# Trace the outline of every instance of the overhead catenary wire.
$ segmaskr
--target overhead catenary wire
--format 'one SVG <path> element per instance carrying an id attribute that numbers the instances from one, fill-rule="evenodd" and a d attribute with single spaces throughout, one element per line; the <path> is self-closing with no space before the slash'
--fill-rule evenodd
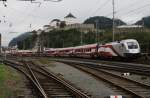
<path id="1" fill-rule="evenodd" d="M 115 11 L 115 14 L 118 14 L 118 12 L 122 12 L 127 10 L 128 7 L 132 6 L 132 7 L 140 2 L 138 1 L 140 0 L 137 1 L 132 3 L 125 7 L 123 7 L 120 9 Z M 109 4 L 109 0 L 107 1 L 106 1 L 101 5 L 103 6 L 99 6 L 92 14 L 93 16 L 98 12 L 102 11 L 103 8 L 108 4 Z M 108 17 L 112 16 L 113 13 L 111 11 L 111 13 L 103 15 L 104 16 Z M 131 13 L 131 12 L 130 11 L 130 13 Z"/>
<path id="2" fill-rule="evenodd" d="M 38 9 L 37 6 L 33 8 L 30 10 L 27 11 L 29 12 L 23 11 L 19 10 L 21 9 L 16 9 L 13 7 L 9 6 L 8 8 L 7 6 L 7 10 L 11 10 L 11 11 L 13 15 L 13 17 L 18 17 L 16 15 L 18 14 L 24 16 L 21 20 L 18 21 L 18 19 L 19 18 L 14 18 L 12 23 L 11 21 L 8 25 L 9 28 L 12 27 L 12 25 L 16 24 L 14 23 L 13 22 L 17 19 L 17 24 L 15 25 L 19 24 L 19 26 L 24 23 L 28 21 L 26 20 L 30 17 L 31 17 L 30 20 L 31 18 L 33 19 L 29 21 L 31 22 L 29 22 L 27 27 L 30 28 L 31 31 L 31 29 L 34 25 L 33 26 L 32 22 L 35 21 L 35 18 L 37 22 L 37 19 L 40 20 L 42 19 L 43 20 L 50 18 L 47 16 L 46 18 L 44 15 L 44 17 L 40 15 L 37 15 L 36 13 L 36 15 L 32 12 L 37 12 L 36 9 Z M 11 31 L 15 29 L 14 27 L 16 26 L 13 26 L 13 28 L 11 28 Z M 14 14 L 15 11 L 16 14 Z M 21 18 L 20 16 L 19 19 Z M 61 0 L 57 0 L 59 1 Z M 54 1 L 55 3 L 55 0 Z"/>
<path id="3" fill-rule="evenodd" d="M 93 15 L 94 15 L 101 10 L 108 4 L 110 0 L 107 0 L 101 4 L 92 14 Z"/>
<path id="4" fill-rule="evenodd" d="M 144 12 L 142 11 L 146 9 L 143 8 L 146 8 L 150 6 L 150 4 L 147 4 L 141 7 L 137 7 L 139 8 L 134 9 L 122 14 L 122 15 L 119 16 L 118 14 L 119 18 L 122 19 L 125 17 L 128 17 L 123 20 L 125 20 L 129 22 L 136 22 L 134 21 L 139 20 L 140 17 L 137 16 L 137 14 L 141 14 Z M 145 14 L 141 15 L 144 17 L 149 16 L 147 15 L 143 15 Z M 134 17 L 132 20 L 131 17 L 132 17 L 134 16 Z M 138 17 L 135 17 L 136 16 Z"/>
<path id="5" fill-rule="evenodd" d="M 122 15 L 127 15 L 127 14 L 135 12 L 139 10 L 140 9 L 146 8 L 146 7 L 150 6 L 150 4 L 146 4 L 144 5 L 143 5 L 137 8 L 130 10 L 126 12 L 122 12 L 120 9 L 120 11 L 116 11 L 117 14 L 122 13 Z M 111 16 L 112 15 L 112 11 L 111 13 L 105 14 L 105 16 Z"/>
<path id="6" fill-rule="evenodd" d="M 132 3 L 127 6 L 121 8 L 117 10 L 116 8 L 116 12 L 120 12 L 121 10 L 121 12 L 126 11 L 128 7 L 133 7 L 139 3 L 140 2 L 142 1 L 140 0 L 137 1 Z"/>
<path id="7" fill-rule="evenodd" d="M 143 10 L 139 10 L 133 13 L 127 14 L 129 15 L 118 16 L 119 18 L 125 20 L 123 21 L 127 21 L 127 23 L 133 23 L 140 19 L 141 18 L 136 15 L 140 13 L 142 15 Z M 142 16 L 144 17 L 148 16 L 146 15 Z M 133 17 L 135 18 L 132 18 Z"/>
<path id="8" fill-rule="evenodd" d="M 93 9 L 95 12 L 95 8 L 94 10 L 92 5 L 89 9 L 88 7 L 88 11 L 87 9 L 85 13 L 88 17 L 90 11 L 90 15 L 92 11 L 93 13 Z M 97 0 L 94 4 L 95 5 L 99 4 L 101 0 Z"/>

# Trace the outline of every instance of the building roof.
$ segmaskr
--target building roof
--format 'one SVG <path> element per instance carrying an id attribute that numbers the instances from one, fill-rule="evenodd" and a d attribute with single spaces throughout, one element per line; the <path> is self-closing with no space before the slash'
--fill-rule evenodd
<path id="1" fill-rule="evenodd" d="M 144 26 L 140 25 L 124 25 L 120 26 L 117 26 L 117 28 L 142 28 Z"/>
<path id="2" fill-rule="evenodd" d="M 63 18 L 77 18 L 71 13 L 70 13 L 65 17 Z"/>
<path id="3" fill-rule="evenodd" d="M 56 22 L 60 22 L 60 20 L 58 19 L 54 19 L 50 22 L 58 21 Z"/>
<path id="4" fill-rule="evenodd" d="M 45 25 L 42 27 L 50 27 L 50 25 Z"/>

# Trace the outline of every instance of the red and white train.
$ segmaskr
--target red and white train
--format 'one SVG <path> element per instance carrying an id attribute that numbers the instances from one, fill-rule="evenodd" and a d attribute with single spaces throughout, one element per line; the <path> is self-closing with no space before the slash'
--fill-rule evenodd
<path id="1" fill-rule="evenodd" d="M 80 46 L 64 48 L 57 48 L 45 49 L 44 54 L 46 56 L 50 56 L 67 57 L 77 57 L 92 58 L 94 57 L 109 58 L 117 57 L 122 58 L 131 58 L 138 57 L 140 53 L 140 47 L 138 42 L 134 39 L 127 39 L 125 40 L 119 41 L 103 44 L 93 44 Z"/>
<path id="2" fill-rule="evenodd" d="M 92 58 L 99 58 L 97 57 L 104 58 L 134 58 L 139 56 L 140 52 L 140 47 L 138 42 L 134 39 L 127 39 L 125 40 L 119 41 L 103 44 L 92 44 L 80 46 L 64 48 L 45 48 L 43 52 L 44 53 L 40 53 L 40 56 L 55 57 L 75 57 Z M 37 52 L 35 51 L 25 50 L 27 51 L 25 51 L 20 50 L 15 53 L 12 55 L 23 56 L 38 56 Z"/>

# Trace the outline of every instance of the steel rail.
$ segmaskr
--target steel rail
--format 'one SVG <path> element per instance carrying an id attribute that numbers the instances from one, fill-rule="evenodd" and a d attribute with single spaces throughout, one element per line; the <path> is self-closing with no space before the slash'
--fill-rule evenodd
<path id="1" fill-rule="evenodd" d="M 62 79 L 61 79 L 54 74 L 50 72 L 44 68 L 37 65 L 32 62 L 29 63 L 29 61 L 27 65 L 26 63 L 27 66 L 25 67 L 30 66 L 29 69 L 31 70 L 38 71 L 36 70 L 35 69 L 31 67 L 31 63 L 34 64 L 35 67 L 41 69 L 40 72 L 42 69 L 42 74 L 46 76 L 55 80 L 63 85 L 64 85 L 65 88 L 69 90 L 72 94 L 78 98 L 90 98 L 90 97 L 77 89 L 69 84 L 68 82 Z M 8 61 L 4 61 L 6 65 L 8 65 L 18 70 L 20 70 L 19 67 L 23 67 L 23 65 L 25 65 L 20 63 L 7 60 Z M 40 92 L 43 92 L 44 91 L 40 85 L 39 87 L 39 82 L 38 84 L 36 80 L 35 82 L 34 76 L 31 77 L 30 75 L 30 80 L 31 78 L 33 82 L 34 81 L 35 86 L 36 85 Z M 42 93 L 41 93 L 44 97 L 46 94 Z M 23 73 L 26 74 L 26 72 Z M 44 98 L 46 98 L 45 96 Z"/>
<path id="2" fill-rule="evenodd" d="M 132 66 L 136 67 L 140 67 L 141 69 L 141 67 L 146 69 L 150 69 L 150 66 L 145 64 L 141 64 L 133 63 L 123 62 L 111 61 L 107 60 L 109 61 L 96 59 L 92 59 L 78 58 L 66 58 L 72 60 L 82 61 L 89 62 L 90 61 L 91 62 L 105 64 L 109 64 L 113 65 L 111 64 L 118 66 L 118 64 L 121 66 L 127 66 L 132 67 Z"/>
<path id="3" fill-rule="evenodd" d="M 92 62 L 87 61 L 89 62 L 82 61 L 72 60 L 58 59 L 53 59 L 53 61 L 56 61 L 66 63 L 68 62 L 69 63 L 79 64 L 83 64 L 96 67 L 98 68 L 105 69 L 113 70 L 127 72 L 131 72 L 137 74 L 143 75 L 150 76 L 150 69 L 144 70 L 142 68 L 140 69 L 141 68 L 136 69 L 134 66 L 133 68 L 129 67 L 129 68 L 125 66 L 118 66 L 120 65 L 116 66 L 104 64 Z"/>
<path id="4" fill-rule="evenodd" d="M 48 98 L 44 96 L 46 95 L 44 94 L 42 88 L 41 90 L 41 86 L 40 88 L 39 86 L 31 76 L 24 71 L 22 70 L 18 67 L 17 66 L 19 65 L 14 66 L 14 64 L 10 63 L 5 61 L 4 64 L 14 68 L 15 69 L 19 71 L 25 75 L 34 85 L 38 90 L 44 98 Z"/>
<path id="5" fill-rule="evenodd" d="M 47 95 L 42 87 L 39 82 L 31 68 L 28 63 L 24 62 L 24 63 L 27 67 L 28 68 L 32 78 L 41 90 L 41 92 L 44 98 L 48 98 Z"/>
<path id="6" fill-rule="evenodd" d="M 117 83 L 116 83 L 108 79 L 110 78 L 106 77 L 105 78 L 101 76 L 103 74 L 99 75 L 94 72 L 92 72 L 95 70 L 97 70 L 97 73 L 101 72 L 112 76 L 115 77 L 123 79 L 127 81 L 133 82 L 134 83 L 140 85 L 141 88 L 143 86 L 150 89 L 150 86 L 146 85 L 140 83 L 135 81 L 129 80 L 126 78 L 125 78 L 118 76 L 115 75 L 110 73 L 111 72 L 108 72 L 98 69 L 92 67 L 86 66 L 86 69 L 85 66 L 76 65 L 70 64 L 68 65 L 71 65 L 76 68 L 90 74 L 98 78 L 103 80 L 116 86 L 117 87 L 118 87 L 124 90 L 125 91 L 126 91 L 135 96 L 139 98 L 147 98 L 149 97 L 145 97 L 134 91 L 129 89 L 130 88 L 127 88 L 120 84 L 119 86 Z M 92 70 L 90 69 L 93 69 L 93 71 Z M 150 95 L 150 92 L 149 93 Z"/>
<path id="7" fill-rule="evenodd" d="M 60 77 L 55 77 L 57 76 L 53 73 L 49 71 L 44 68 L 39 66 L 40 65 L 37 65 L 32 62 L 31 63 L 39 68 L 45 72 L 49 77 L 54 79 L 58 82 L 65 86 L 74 94 L 80 98 L 91 98 L 89 96 L 78 90 L 72 86 L 64 80 L 59 78 Z"/>

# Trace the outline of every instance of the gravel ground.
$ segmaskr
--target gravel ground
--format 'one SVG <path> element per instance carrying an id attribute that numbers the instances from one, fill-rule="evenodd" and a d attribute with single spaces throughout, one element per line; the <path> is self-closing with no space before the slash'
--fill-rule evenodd
<path id="1" fill-rule="evenodd" d="M 121 72 L 110 70 L 108 71 L 109 70 L 105 70 L 103 71 L 107 71 L 112 73 L 126 78 L 140 82 L 144 84 L 146 84 L 150 86 L 150 76 L 139 75 L 131 73 L 129 74 L 131 75 L 123 75 L 123 72 Z M 127 71 L 127 73 L 128 73 L 128 72 Z"/>
<path id="2" fill-rule="evenodd" d="M 65 64 L 56 62 L 51 62 L 48 67 L 48 70 L 49 68 L 52 72 L 56 73 L 61 76 L 65 79 L 69 81 L 73 84 L 85 91 L 89 94 L 93 95 L 93 97 L 99 98 L 103 98 L 110 95 L 118 95 L 122 94 L 118 92 L 119 93 L 117 93 L 111 89 L 110 88 L 109 86 L 105 86 L 107 85 L 103 82 L 101 82 L 89 75 L 75 68 Z"/>

